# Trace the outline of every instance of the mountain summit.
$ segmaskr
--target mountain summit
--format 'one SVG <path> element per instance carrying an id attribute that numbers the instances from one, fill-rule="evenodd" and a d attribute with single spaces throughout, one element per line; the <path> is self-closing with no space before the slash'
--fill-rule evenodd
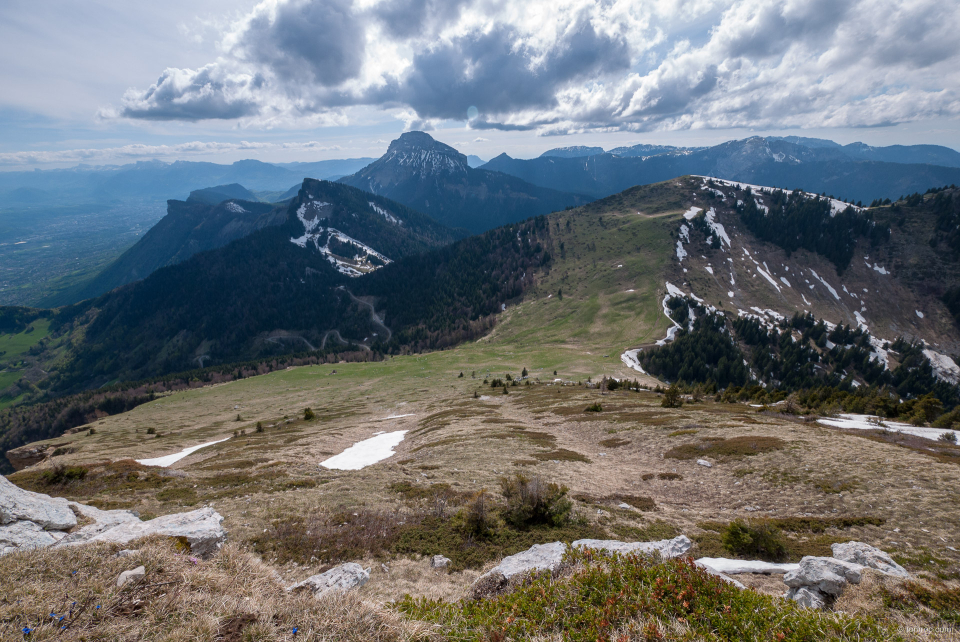
<path id="1" fill-rule="evenodd" d="M 455 228 L 464 228 L 477 233 L 505 224 L 581 204 L 591 200 L 587 197 L 533 185 L 516 177 L 469 166 L 467 157 L 451 147 L 434 139 L 424 132 L 407 132 L 392 142 L 386 154 L 373 163 L 354 174 L 339 180 L 345 184 L 395 200 L 429 215 L 442 224 Z"/>

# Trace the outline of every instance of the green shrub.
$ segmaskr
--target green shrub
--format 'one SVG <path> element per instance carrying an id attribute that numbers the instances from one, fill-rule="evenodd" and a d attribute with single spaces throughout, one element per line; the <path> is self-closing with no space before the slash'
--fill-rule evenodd
<path id="1" fill-rule="evenodd" d="M 156 429 L 153 427 L 149 427 L 148 429 L 147 427 L 146 434 L 149 435 L 155 435 L 156 433 Z"/>
<path id="2" fill-rule="evenodd" d="M 721 540 L 724 547 L 729 551 L 735 554 L 749 556 L 771 561 L 780 561 L 785 557 L 786 549 L 780 530 L 768 522 L 757 522 L 751 523 L 740 520 L 736 520 L 725 527 L 721 532 Z"/>
<path id="3" fill-rule="evenodd" d="M 537 476 L 530 478 L 518 472 L 512 477 L 501 477 L 500 482 L 501 492 L 505 499 L 506 505 L 503 511 L 504 518 L 508 524 L 521 529 L 540 524 L 546 524 L 554 526 L 561 526 L 569 520 L 573 504 L 567 496 L 569 488 L 548 482 Z"/>
<path id="4" fill-rule="evenodd" d="M 259 420 L 256 425 L 255 432 L 258 433 L 262 433 L 264 432 L 264 428 L 261 422 Z"/>
<path id="5" fill-rule="evenodd" d="M 587 407 L 584 411 L 585 412 L 602 412 L 602 407 L 600 403 L 599 402 L 595 402 L 595 403 Z"/>
<path id="6" fill-rule="evenodd" d="M 661 400 L 661 406 L 665 408 L 678 408 L 682 407 L 683 403 L 679 390 L 676 384 L 672 384 L 665 392 Z"/>
<path id="7" fill-rule="evenodd" d="M 62 486 L 74 481 L 82 481 L 88 474 L 88 469 L 82 466 L 78 466 L 66 467 L 61 465 L 57 465 L 50 469 L 42 471 L 40 480 L 43 485 L 50 486 Z"/>
<path id="8" fill-rule="evenodd" d="M 599 555 L 592 551 L 568 551 L 565 561 L 572 565 L 582 565 L 582 571 L 556 581 L 547 573 L 537 574 L 511 592 L 483 599 L 452 602 L 405 596 L 395 607 L 408 617 L 437 624 L 442 631 L 441 639 L 468 642 L 544 639 L 584 642 L 623 640 L 697 640 L 751 642 L 804 642 L 870 640 L 877 641 L 902 639 L 895 630 L 868 617 L 820 612 L 802 608 L 791 602 L 750 590 L 742 590 L 699 568 L 686 558 L 663 561 L 641 555 Z"/>
<path id="9" fill-rule="evenodd" d="M 314 412 L 313 412 L 311 408 L 307 407 L 304 411 L 304 415 L 303 417 L 305 421 L 307 421 L 314 420 L 316 416 Z"/>

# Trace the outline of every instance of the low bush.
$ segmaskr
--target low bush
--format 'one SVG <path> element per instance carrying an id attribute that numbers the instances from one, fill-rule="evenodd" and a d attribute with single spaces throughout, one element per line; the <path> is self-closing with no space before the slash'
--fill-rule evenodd
<path id="1" fill-rule="evenodd" d="M 305 421 L 309 421 L 315 419 L 316 416 L 312 409 L 308 407 L 306 408 L 305 408 L 303 417 Z"/>
<path id="2" fill-rule="evenodd" d="M 713 640 L 807 642 L 900 639 L 896 632 L 872 619 L 803 609 L 791 602 L 749 590 L 742 590 L 695 566 L 691 559 L 674 559 L 663 562 L 640 555 L 604 555 L 584 550 L 567 552 L 566 562 L 580 569 L 569 577 L 553 580 L 549 573 L 537 574 L 512 592 L 482 600 L 464 600 L 454 603 L 406 596 L 395 607 L 409 617 L 439 625 L 441 639 L 476 642 L 537 639 L 561 639 L 573 642 L 604 640 Z"/>
<path id="3" fill-rule="evenodd" d="M 608 448 L 617 448 L 625 446 L 631 443 L 629 440 L 614 437 L 599 441 L 599 445 Z"/>
<path id="4" fill-rule="evenodd" d="M 41 483 L 46 486 L 62 486 L 73 482 L 82 481 L 87 475 L 89 471 L 86 467 L 80 466 L 72 466 L 68 467 L 61 465 L 57 465 L 50 469 L 44 470 L 41 474 L 40 479 Z"/>
<path id="5" fill-rule="evenodd" d="M 908 612 L 922 610 L 921 607 L 932 611 L 938 620 L 960 627 L 960 587 L 947 585 L 941 582 L 931 582 L 928 586 L 912 580 L 899 586 L 897 590 L 883 589 L 883 599 L 886 607 Z"/>
<path id="6" fill-rule="evenodd" d="M 683 404 L 683 400 L 681 396 L 680 391 L 676 384 L 672 384 L 665 392 L 661 400 L 661 406 L 665 408 L 680 408 Z"/>
<path id="7" fill-rule="evenodd" d="M 721 540 L 724 547 L 733 554 L 748 556 L 775 562 L 783 560 L 786 555 L 786 547 L 779 529 L 768 522 L 749 522 L 738 520 L 727 525 L 721 532 Z"/>
<path id="8" fill-rule="evenodd" d="M 553 483 L 547 482 L 538 476 L 528 477 L 520 473 L 510 477 L 504 477 L 499 480 L 501 492 L 506 503 L 502 513 L 507 523 L 516 528 L 523 529 L 531 526 L 544 524 L 554 526 L 561 526 L 569 520 L 573 504 L 567 496 L 569 488 Z"/>
<path id="9" fill-rule="evenodd" d="M 598 402 L 596 402 L 586 408 L 585 408 L 584 412 L 602 412 L 602 405 Z"/>

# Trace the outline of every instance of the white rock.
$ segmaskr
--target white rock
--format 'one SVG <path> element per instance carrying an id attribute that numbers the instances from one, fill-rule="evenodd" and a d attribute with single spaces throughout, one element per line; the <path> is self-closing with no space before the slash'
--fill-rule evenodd
<path id="1" fill-rule="evenodd" d="M 137 549 L 124 549 L 115 553 L 115 557 L 122 558 L 131 557 L 139 554 L 141 550 Z"/>
<path id="2" fill-rule="evenodd" d="M 730 575 L 750 573 L 755 574 L 784 574 L 799 569 L 799 564 L 778 564 L 755 560 L 737 560 L 722 558 L 702 558 L 695 561 L 697 565 Z"/>
<path id="3" fill-rule="evenodd" d="M 835 596 L 840 595 L 847 583 L 860 584 L 862 566 L 831 558 L 807 556 L 802 558 L 797 570 L 788 572 L 784 578 L 785 584 L 791 588 L 799 588 L 804 587 L 817 590 L 827 595 Z"/>
<path id="4" fill-rule="evenodd" d="M 683 534 L 673 539 L 650 542 L 624 542 L 613 540 L 595 540 L 589 539 L 577 540 L 572 543 L 572 547 L 581 547 L 624 554 L 637 552 L 648 553 L 658 552 L 664 560 L 684 555 L 692 546 L 692 541 Z"/>
<path id="5" fill-rule="evenodd" d="M 13 522 L 24 520 L 37 524 L 45 529 L 58 530 L 67 530 L 77 525 L 76 516 L 69 506 L 67 500 L 24 490 L 18 487 L 0 474 L 0 525 L 9 524 Z"/>
<path id="6" fill-rule="evenodd" d="M 436 555 L 431 558 L 431 567 L 440 569 L 447 568 L 451 562 L 451 560 L 441 555 Z"/>
<path id="7" fill-rule="evenodd" d="M 122 523 L 92 537 L 85 541 L 92 543 L 102 542 L 126 543 L 139 538 L 155 535 L 185 538 L 193 554 L 202 557 L 206 557 L 217 552 L 226 539 L 226 532 L 222 526 L 223 517 L 212 508 L 207 507 L 202 509 L 189 512 L 162 516 L 146 522 L 141 521 Z M 83 542 L 71 542 L 78 545 Z"/>
<path id="8" fill-rule="evenodd" d="M 797 602 L 802 607 L 821 610 L 825 607 L 825 601 L 823 597 L 818 591 L 809 589 L 804 587 L 790 589 L 785 596 L 787 599 L 791 599 Z"/>
<path id="9" fill-rule="evenodd" d="M 697 459 L 697 464 L 708 468 L 712 468 L 712 464 L 708 461 L 703 459 Z"/>
<path id="10" fill-rule="evenodd" d="M 18 521 L 0 527 L 0 555 L 11 553 L 18 550 L 28 550 L 50 546 L 59 540 L 52 533 L 44 530 L 41 526 L 29 521 Z"/>
<path id="11" fill-rule="evenodd" d="M 888 575 L 905 578 L 910 578 L 910 573 L 890 557 L 886 552 L 862 542 L 851 541 L 846 543 L 836 543 L 832 544 L 833 557 L 839 560 L 856 564 L 879 571 Z"/>
<path id="12" fill-rule="evenodd" d="M 363 586 L 370 578 L 370 569 L 364 569 L 361 565 L 352 562 L 340 565 L 320 574 L 312 576 L 287 588 L 288 591 L 310 590 L 317 598 L 331 591 L 345 591 Z"/>
<path id="13" fill-rule="evenodd" d="M 126 583 L 137 580 L 145 576 L 145 566 L 140 566 L 135 569 L 123 572 L 119 576 L 117 580 L 117 588 L 123 587 Z"/>

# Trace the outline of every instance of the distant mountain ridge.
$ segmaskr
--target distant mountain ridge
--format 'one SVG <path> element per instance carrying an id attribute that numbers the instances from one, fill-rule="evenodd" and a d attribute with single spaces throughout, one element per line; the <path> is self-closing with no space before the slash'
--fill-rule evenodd
<path id="1" fill-rule="evenodd" d="M 514 159 L 503 153 L 493 159 L 483 168 L 509 174 L 541 187 L 558 188 L 602 198 L 636 185 L 649 184 L 688 174 L 705 175 L 746 182 L 830 194 L 853 201 L 890 198 L 947 184 L 960 183 L 960 153 L 945 147 L 923 146 L 876 148 L 858 144 L 843 146 L 828 141 L 754 137 L 699 149 L 640 145 L 589 156 L 570 158 L 551 156 L 527 160 Z M 933 158 L 942 164 L 930 164 Z"/>
<path id="2" fill-rule="evenodd" d="M 509 175 L 487 171 L 488 164 L 478 169 L 470 167 L 467 157 L 455 149 L 436 140 L 424 132 L 407 132 L 392 142 L 386 154 L 357 173 L 339 180 L 344 183 L 375 194 L 383 195 L 427 214 L 444 225 L 462 228 L 478 233 L 498 226 L 588 202 L 588 197 L 533 185 Z"/>

